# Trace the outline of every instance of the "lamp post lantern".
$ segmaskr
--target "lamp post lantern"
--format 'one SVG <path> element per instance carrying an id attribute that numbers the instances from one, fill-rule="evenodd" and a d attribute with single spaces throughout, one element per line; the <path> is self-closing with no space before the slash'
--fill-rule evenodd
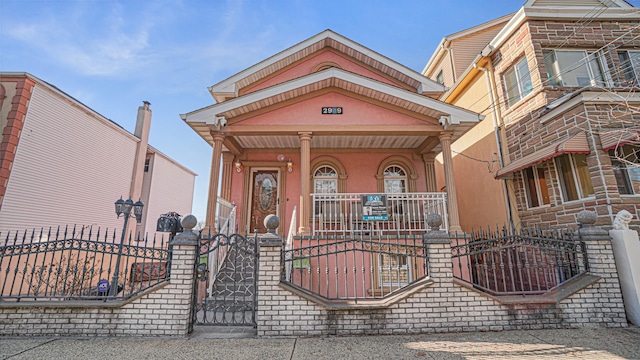
<path id="1" fill-rule="evenodd" d="M 144 205 L 140 200 L 134 203 L 131 199 L 123 200 L 122 197 L 115 202 L 115 211 L 118 218 L 122 215 L 124 215 L 124 221 L 120 243 L 111 286 L 109 292 L 109 296 L 115 296 L 118 292 L 118 279 L 119 275 L 121 258 L 126 235 L 126 232 L 128 221 L 132 214 L 131 213 L 133 208 L 133 215 L 137 221 L 140 221 L 142 217 L 142 213 Z"/>

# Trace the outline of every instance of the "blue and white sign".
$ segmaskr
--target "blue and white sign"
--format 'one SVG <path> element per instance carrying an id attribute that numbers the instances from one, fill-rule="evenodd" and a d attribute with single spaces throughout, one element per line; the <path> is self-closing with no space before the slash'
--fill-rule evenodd
<path id="1" fill-rule="evenodd" d="M 388 220 L 388 216 L 387 203 L 386 195 L 374 194 L 369 195 L 361 195 L 361 199 L 363 219 L 364 220 L 374 221 L 379 220 L 381 221 Z"/>

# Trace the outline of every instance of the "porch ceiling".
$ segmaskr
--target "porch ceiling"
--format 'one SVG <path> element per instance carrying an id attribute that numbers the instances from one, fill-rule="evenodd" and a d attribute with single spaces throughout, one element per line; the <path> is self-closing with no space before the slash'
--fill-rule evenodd
<path id="1" fill-rule="evenodd" d="M 314 136 L 311 141 L 311 148 L 338 149 L 417 149 L 429 136 Z M 245 149 L 256 148 L 266 149 L 271 148 L 277 149 L 284 148 L 300 148 L 299 136 L 245 136 L 236 138 L 237 142 Z"/>

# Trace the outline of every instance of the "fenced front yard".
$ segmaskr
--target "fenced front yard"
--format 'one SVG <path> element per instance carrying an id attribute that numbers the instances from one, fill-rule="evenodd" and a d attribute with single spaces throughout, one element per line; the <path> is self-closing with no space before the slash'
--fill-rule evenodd
<path id="1" fill-rule="evenodd" d="M 566 229 L 542 229 L 538 228 L 524 229 L 518 233 L 512 233 L 505 227 L 500 229 L 472 234 L 470 238 L 456 237 L 452 249 L 453 274 L 455 278 L 472 286 L 481 291 L 494 295 L 536 295 L 550 292 L 567 282 L 590 271 L 585 242 Z"/>
<path id="2" fill-rule="evenodd" d="M 96 229 L 89 227 L 64 227 L 10 233 L 4 236 L 4 243 L 0 248 L 0 298 L 5 301 L 47 300 L 51 301 L 74 300 L 91 300 L 128 299 L 155 285 L 169 281 L 171 254 L 168 244 L 168 238 L 160 237 L 137 239 L 122 239 L 120 233 L 114 229 Z"/>

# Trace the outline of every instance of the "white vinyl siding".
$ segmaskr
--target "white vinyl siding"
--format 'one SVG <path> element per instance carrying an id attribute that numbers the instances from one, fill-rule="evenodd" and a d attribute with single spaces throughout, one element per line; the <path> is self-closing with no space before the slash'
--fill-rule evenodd
<path id="1" fill-rule="evenodd" d="M 114 203 L 121 195 L 126 199 L 129 192 L 137 140 L 124 130 L 106 120 L 93 115 L 54 92 L 37 83 L 34 88 L 16 153 L 0 215 L 0 231 L 15 230 L 37 227 L 72 224 L 122 228 L 122 218 L 117 219 L 114 210 Z"/>
<path id="2" fill-rule="evenodd" d="M 150 181 L 143 180 L 148 182 L 148 190 L 149 198 L 145 201 L 146 213 L 146 217 L 144 220 L 145 231 L 151 239 L 155 233 L 157 221 L 161 214 L 174 211 L 183 216 L 190 215 L 192 211 L 192 205 L 194 190 L 195 175 L 174 163 L 156 151 L 150 164 L 151 168 L 149 172 L 144 174 L 151 174 Z M 164 234 L 168 237 L 168 234 L 162 233 L 158 233 L 158 235 Z"/>
<path id="3" fill-rule="evenodd" d="M 495 26 L 460 38 L 452 41 L 453 59 L 454 63 L 456 80 L 463 74 L 476 57 L 482 50 L 496 35 L 500 31 L 504 25 L 504 23 Z"/>

